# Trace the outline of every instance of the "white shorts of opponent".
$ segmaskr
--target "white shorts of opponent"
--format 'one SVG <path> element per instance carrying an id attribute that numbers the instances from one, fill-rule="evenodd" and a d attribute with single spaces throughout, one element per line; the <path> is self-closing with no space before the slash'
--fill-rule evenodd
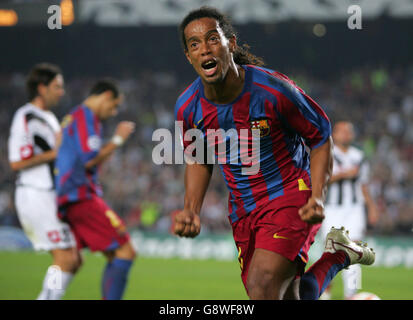
<path id="1" fill-rule="evenodd" d="M 324 240 L 332 227 L 340 228 L 345 226 L 345 229 L 349 231 L 349 236 L 351 240 L 357 241 L 364 240 L 366 228 L 366 216 L 364 207 L 359 205 L 357 206 L 332 206 L 330 205 L 325 207 L 325 218 L 322 223 L 320 234 Z"/>
<path id="2" fill-rule="evenodd" d="M 27 186 L 16 186 L 15 201 L 17 215 L 25 233 L 32 243 L 35 250 L 44 250 L 49 251 L 55 249 L 62 249 L 76 247 L 76 242 L 73 234 L 70 229 L 69 225 L 61 221 L 57 215 L 57 202 L 55 190 L 45 190 Z"/>

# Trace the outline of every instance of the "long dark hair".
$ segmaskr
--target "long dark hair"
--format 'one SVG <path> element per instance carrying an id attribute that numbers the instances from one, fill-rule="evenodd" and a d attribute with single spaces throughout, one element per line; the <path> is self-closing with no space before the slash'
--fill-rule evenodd
<path id="1" fill-rule="evenodd" d="M 178 29 L 180 36 L 182 45 L 185 51 L 188 50 L 185 37 L 184 30 L 189 23 L 195 20 L 203 18 L 213 18 L 218 22 L 220 27 L 223 31 L 226 37 L 229 39 L 237 35 L 228 17 L 220 12 L 216 9 L 208 6 L 204 6 L 200 8 L 192 11 L 187 14 L 187 15 L 182 21 Z M 249 52 L 250 47 L 246 44 L 241 46 L 237 46 L 237 48 L 233 55 L 235 63 L 241 65 L 249 64 L 259 66 L 263 66 L 265 64 L 262 58 L 256 56 Z"/>

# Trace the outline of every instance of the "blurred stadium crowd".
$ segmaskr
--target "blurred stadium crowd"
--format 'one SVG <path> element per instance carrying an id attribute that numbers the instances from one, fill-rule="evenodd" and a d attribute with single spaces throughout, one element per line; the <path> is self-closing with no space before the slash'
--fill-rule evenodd
<path id="1" fill-rule="evenodd" d="M 413 156 L 413 65 L 409 68 L 365 67 L 347 71 L 334 79 L 324 79 L 312 77 L 310 72 L 295 71 L 286 73 L 290 77 L 323 107 L 333 123 L 339 120 L 350 120 L 355 124 L 357 135 L 356 144 L 365 151 L 371 166 L 371 190 L 380 211 L 380 218 L 377 225 L 369 227 L 369 234 L 410 234 L 413 224 L 413 198 L 408 196 L 413 193 L 413 167 L 411 163 Z M 117 79 L 125 97 L 119 116 L 105 124 L 106 137 L 110 137 L 117 122 L 126 119 L 137 122 L 137 130 L 127 144 L 112 157 L 101 169 L 101 180 L 107 201 L 125 220 L 129 228 L 168 232 L 171 220 L 171 213 L 183 205 L 183 165 L 155 165 L 152 161 L 152 148 L 159 142 L 152 142 L 152 132 L 158 128 L 174 129 L 174 106 L 177 97 L 189 83 L 185 83 L 175 74 L 144 71 L 132 76 L 126 74 Z M 7 164 L 7 140 L 12 116 L 15 110 L 25 102 L 25 74 L 0 74 L 0 144 L 2 152 L 0 159 L 0 225 L 19 225 L 13 206 L 14 175 Z M 227 191 L 217 166 L 202 211 L 203 232 L 227 232 L 231 229 L 227 217 Z M 59 106 L 53 110 L 60 119 L 75 105 L 83 100 L 96 77 L 89 76 L 66 79 L 66 94 Z"/>

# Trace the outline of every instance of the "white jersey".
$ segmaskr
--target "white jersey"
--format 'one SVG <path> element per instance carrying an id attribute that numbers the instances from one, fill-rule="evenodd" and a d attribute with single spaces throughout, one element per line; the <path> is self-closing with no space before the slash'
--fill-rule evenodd
<path id="1" fill-rule="evenodd" d="M 352 146 L 350 146 L 346 152 L 344 152 L 334 145 L 333 158 L 334 156 L 333 171 L 333 175 L 339 174 L 341 172 L 346 171 L 355 167 L 359 167 L 359 173 L 356 177 L 335 182 L 330 185 L 328 190 L 326 206 L 345 207 L 364 206 L 364 197 L 362 193 L 362 185 L 367 183 L 369 176 L 369 166 L 365 159 L 362 151 Z"/>
<path id="2" fill-rule="evenodd" d="M 46 111 L 39 108 L 30 103 L 27 103 L 16 111 L 13 117 L 8 143 L 9 161 L 15 162 L 31 158 L 32 156 L 37 155 L 54 148 L 56 143 L 56 135 L 60 130 L 60 126 L 58 121 L 54 114 L 50 111 Z M 50 162 L 33 167 L 21 170 L 18 173 L 16 184 L 26 186 L 42 189 L 50 190 L 54 189 L 54 163 Z"/>

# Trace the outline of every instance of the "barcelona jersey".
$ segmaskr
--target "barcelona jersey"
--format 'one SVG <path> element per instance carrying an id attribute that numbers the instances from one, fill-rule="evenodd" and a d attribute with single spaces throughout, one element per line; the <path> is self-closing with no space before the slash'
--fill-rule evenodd
<path id="1" fill-rule="evenodd" d="M 62 141 L 55 163 L 55 180 L 59 207 L 63 206 L 69 203 L 80 201 L 85 199 L 89 199 L 94 195 L 102 196 L 102 192 L 98 182 L 98 167 L 96 166 L 89 169 L 85 169 L 85 164 L 90 160 L 96 157 L 101 147 L 102 135 L 102 128 L 100 120 L 89 108 L 84 105 L 80 105 L 64 118 L 62 125 L 63 130 L 62 135 Z"/>
<path id="2" fill-rule="evenodd" d="M 230 146 L 226 150 L 224 155 L 227 161 L 220 161 L 219 165 L 229 191 L 229 217 L 232 224 L 243 216 L 261 209 L 268 202 L 288 193 L 311 189 L 310 164 L 308 149 L 314 149 L 324 144 L 330 136 L 331 132 L 330 121 L 320 106 L 292 81 L 281 73 L 264 68 L 250 65 L 244 65 L 245 77 L 243 92 L 230 104 L 214 104 L 205 97 L 202 81 L 199 77 L 180 95 L 175 106 L 175 116 L 177 121 L 182 121 L 182 131 L 183 137 L 189 129 L 198 128 L 206 142 L 210 129 L 222 129 L 226 132 L 235 131 L 241 136 L 242 129 L 258 129 L 260 134 L 259 145 L 258 166 L 259 170 L 254 174 L 245 174 L 243 170 L 246 166 L 241 159 L 241 147 L 237 155 L 240 161 L 233 161 L 233 151 Z M 231 135 L 226 135 L 223 143 L 230 144 Z M 192 143 L 183 139 L 185 149 Z M 218 151 L 214 153 L 216 157 L 221 156 Z"/>

